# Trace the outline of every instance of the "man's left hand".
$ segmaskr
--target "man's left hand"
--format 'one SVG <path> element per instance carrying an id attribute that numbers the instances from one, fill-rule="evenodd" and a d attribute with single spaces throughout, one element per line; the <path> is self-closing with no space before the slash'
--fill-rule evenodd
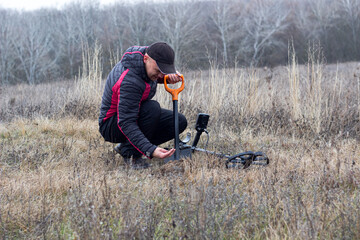
<path id="1" fill-rule="evenodd" d="M 172 149 L 168 150 L 158 147 L 157 147 L 153 153 L 152 155 L 153 157 L 162 159 L 172 156 L 175 151 L 175 149 Z"/>

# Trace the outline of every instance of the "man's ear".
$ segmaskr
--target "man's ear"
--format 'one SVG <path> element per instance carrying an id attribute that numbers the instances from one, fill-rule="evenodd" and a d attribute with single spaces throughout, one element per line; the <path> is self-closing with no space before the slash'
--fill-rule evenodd
<path id="1" fill-rule="evenodd" d="M 144 63 L 146 63 L 148 61 L 149 57 L 146 53 L 143 58 Z"/>

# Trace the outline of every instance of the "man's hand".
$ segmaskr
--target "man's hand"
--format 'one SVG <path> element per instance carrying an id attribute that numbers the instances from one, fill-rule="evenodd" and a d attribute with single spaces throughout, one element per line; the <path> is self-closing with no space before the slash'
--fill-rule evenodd
<path id="1" fill-rule="evenodd" d="M 178 82 L 182 81 L 181 75 L 177 70 L 177 73 L 175 74 L 168 74 L 168 78 L 169 77 L 167 81 L 167 84 L 174 84 Z"/>
<path id="2" fill-rule="evenodd" d="M 152 156 L 156 158 L 160 158 L 161 159 L 169 157 L 175 152 L 175 149 L 172 149 L 168 150 L 158 147 L 157 147 L 153 153 Z"/>

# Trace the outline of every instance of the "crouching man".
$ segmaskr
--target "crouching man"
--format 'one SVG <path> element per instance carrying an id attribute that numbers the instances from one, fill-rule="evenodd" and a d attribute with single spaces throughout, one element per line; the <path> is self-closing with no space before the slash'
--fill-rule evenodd
<path id="1" fill-rule="evenodd" d="M 154 97 L 158 83 L 163 83 L 165 74 L 169 76 L 168 83 L 173 84 L 181 81 L 180 74 L 175 70 L 174 61 L 175 54 L 173 50 L 167 43 L 161 42 L 156 42 L 149 46 L 142 47 L 134 46 L 127 49 L 119 63 L 113 68 L 108 76 L 102 98 L 99 120 L 99 131 L 106 141 L 119 144 L 115 147 L 115 151 L 119 153 L 127 164 L 136 169 L 148 168 L 149 166 L 145 159 L 158 158 L 162 159 L 168 157 L 175 153 L 175 149 L 167 150 L 157 146 L 174 138 L 173 112 L 169 110 L 161 108 L 159 102 L 150 99 Z M 179 114 L 179 129 L 180 133 L 184 131 L 187 126 L 187 121 L 184 115 Z"/>

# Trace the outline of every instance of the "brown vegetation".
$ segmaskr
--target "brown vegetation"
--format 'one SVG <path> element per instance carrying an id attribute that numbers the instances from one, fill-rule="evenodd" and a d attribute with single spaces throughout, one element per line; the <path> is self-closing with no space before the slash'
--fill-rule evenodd
<path id="1" fill-rule="evenodd" d="M 240 68 L 220 69 L 214 66 L 208 71 L 185 72 L 186 88 L 180 95 L 180 111 L 186 114 L 189 121 L 189 132 L 193 127 L 197 112 L 206 112 L 210 114 L 209 132 L 210 138 L 208 149 L 232 153 L 248 150 L 263 150 L 272 159 L 268 167 L 252 166 L 245 170 L 227 170 L 222 162 L 213 157 L 199 154 L 190 159 L 164 165 L 160 160 L 153 160 L 153 167 L 147 170 L 135 171 L 124 166 L 120 157 L 112 150 L 113 145 L 103 141 L 98 132 L 97 116 L 101 92 L 96 71 L 85 74 L 74 82 L 59 82 L 34 86 L 25 85 L 7 86 L 1 89 L 0 112 L 0 237 L 6 239 L 18 238 L 35 239 L 39 238 L 62 239 L 138 239 L 161 238 L 216 239 L 309 239 L 360 238 L 360 202 L 359 179 L 360 173 L 359 118 L 359 63 L 324 65 L 319 57 L 310 58 L 307 65 L 297 65 L 295 56 L 287 67 L 247 69 Z M 171 108 L 171 97 L 159 85 L 157 98 L 163 106 Z M 99 69 L 95 60 L 88 69 Z"/>

